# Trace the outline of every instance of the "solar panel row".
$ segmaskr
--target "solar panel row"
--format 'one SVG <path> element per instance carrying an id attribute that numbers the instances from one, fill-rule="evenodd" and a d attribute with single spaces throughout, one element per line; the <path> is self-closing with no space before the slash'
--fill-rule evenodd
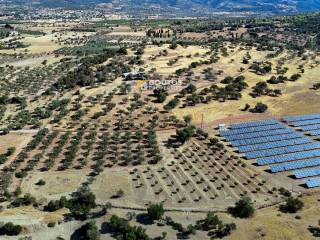
<path id="1" fill-rule="evenodd" d="M 266 136 L 257 138 L 247 139 L 232 140 L 232 145 L 235 147 L 251 145 L 265 143 L 273 142 L 291 139 L 295 139 L 300 138 L 305 136 L 301 133 L 295 132 L 291 132 L 293 133 L 285 134 L 270 136 Z"/>
<path id="2" fill-rule="evenodd" d="M 320 136 L 320 130 L 315 130 L 314 131 L 310 131 L 308 132 L 312 135 L 310 136 Z"/>
<path id="3" fill-rule="evenodd" d="M 234 124 L 233 124 L 229 126 L 233 129 L 242 128 L 253 127 L 267 125 L 278 124 L 279 122 L 277 120 L 273 119 L 269 119 L 265 120 L 249 122 Z"/>
<path id="4" fill-rule="evenodd" d="M 286 162 L 303 159 L 311 158 L 320 157 L 320 150 L 318 149 L 315 150 L 302 152 L 292 153 L 291 153 L 284 155 L 279 156 L 274 156 L 258 159 L 257 162 L 258 165 L 266 165 L 270 164 Z"/>
<path id="5" fill-rule="evenodd" d="M 320 124 L 320 119 L 314 119 L 310 120 L 296 121 L 291 123 L 293 126 L 298 127 L 309 125 L 313 125 Z"/>
<path id="6" fill-rule="evenodd" d="M 270 171 L 273 173 L 285 171 L 299 169 L 308 167 L 312 167 L 320 165 L 320 158 L 315 158 L 313 159 L 303 160 L 291 162 L 281 163 L 283 164 L 271 165 L 270 167 Z"/>
<path id="7" fill-rule="evenodd" d="M 318 130 L 320 130 L 320 124 L 315 124 L 317 125 L 310 125 L 302 126 L 301 129 L 305 131 Z"/>
<path id="8" fill-rule="evenodd" d="M 236 135 L 225 136 L 225 138 L 229 141 L 244 139 L 253 138 L 261 137 L 266 136 L 279 135 L 291 133 L 296 131 L 292 130 L 294 129 L 274 129 L 276 130 L 272 130 L 260 132 L 256 132 L 244 134 L 240 134 Z"/>
<path id="9" fill-rule="evenodd" d="M 315 149 L 320 149 L 320 143 L 314 142 L 316 143 L 310 143 L 298 145 L 288 146 L 279 148 L 263 150 L 252 152 L 250 152 L 246 153 L 246 158 L 249 159 L 262 158 L 272 156 L 282 155 L 290 153 L 300 152 L 304 152 Z M 320 155 L 320 150 L 318 150 L 319 152 Z"/>
<path id="10" fill-rule="evenodd" d="M 271 149 L 276 148 L 288 146 L 303 144 L 312 142 L 312 139 L 308 137 L 300 137 L 302 138 L 298 138 L 280 141 L 269 142 L 265 143 L 250 145 L 244 146 L 240 146 L 237 148 L 240 150 L 238 151 L 243 153 L 256 151 L 261 150 Z"/>
<path id="11" fill-rule="evenodd" d="M 290 116 L 284 117 L 284 120 L 290 122 L 298 121 L 307 120 L 316 119 L 320 119 L 320 114 L 316 113 L 318 114 L 299 115 L 301 116 Z"/>
<path id="12" fill-rule="evenodd" d="M 243 134 L 255 132 L 266 131 L 276 129 L 282 129 L 287 128 L 282 124 L 273 124 L 271 125 L 258 126 L 256 127 L 240 128 L 231 130 L 220 131 L 220 135 L 223 136 L 235 135 L 239 134 Z"/>
<path id="13" fill-rule="evenodd" d="M 310 188 L 311 188 L 320 186 L 320 178 L 310 178 L 312 179 L 307 179 L 306 178 L 305 183 L 309 189 Z"/>
<path id="14" fill-rule="evenodd" d="M 303 178 L 315 176 L 320 175 L 320 168 L 313 168 L 315 169 L 310 169 L 302 170 L 294 171 L 294 176 L 297 178 Z"/>

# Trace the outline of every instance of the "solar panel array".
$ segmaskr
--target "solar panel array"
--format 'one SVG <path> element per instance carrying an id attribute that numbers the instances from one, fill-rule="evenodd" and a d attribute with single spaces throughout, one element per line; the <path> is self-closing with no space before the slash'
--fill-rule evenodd
<path id="1" fill-rule="evenodd" d="M 293 126 L 303 130 L 303 131 L 308 133 L 309 134 L 314 137 L 319 137 L 320 135 L 320 114 L 311 114 L 307 115 L 295 116 L 285 117 L 284 119 L 287 123 Z"/>
<path id="2" fill-rule="evenodd" d="M 250 159 L 256 159 L 257 165 L 269 165 L 270 171 L 274 173 L 294 170 L 293 175 L 298 179 L 306 178 L 305 183 L 307 187 L 313 187 L 320 186 L 320 180 L 308 179 L 308 177 L 312 177 L 320 175 L 320 142 L 317 142 L 311 137 L 305 135 L 288 126 L 289 125 L 300 128 L 312 136 L 320 136 L 320 114 L 311 114 L 307 115 L 284 117 L 288 125 L 285 124 L 273 119 L 235 124 L 230 125 L 227 130 L 220 131 L 220 135 L 232 144 L 239 152 L 244 154 L 245 158 Z"/>

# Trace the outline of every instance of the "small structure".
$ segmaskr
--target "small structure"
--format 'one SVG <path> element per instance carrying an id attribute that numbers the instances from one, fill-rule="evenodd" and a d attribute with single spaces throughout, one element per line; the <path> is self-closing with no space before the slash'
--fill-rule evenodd
<path id="1" fill-rule="evenodd" d="M 126 81 L 133 80 L 142 80 L 146 79 L 146 76 L 144 72 L 127 72 L 129 73 L 125 73 L 124 72 L 123 77 Z"/>
<path id="2" fill-rule="evenodd" d="M 10 33 L 10 37 L 15 37 L 19 35 L 19 32 L 15 31 L 11 31 Z"/>
<path id="3" fill-rule="evenodd" d="M 219 131 L 226 131 L 227 129 L 225 124 L 219 124 L 218 127 Z"/>

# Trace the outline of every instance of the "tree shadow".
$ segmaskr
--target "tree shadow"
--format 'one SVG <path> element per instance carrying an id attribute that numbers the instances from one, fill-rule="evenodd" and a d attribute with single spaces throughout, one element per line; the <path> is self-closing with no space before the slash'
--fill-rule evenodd
<path id="1" fill-rule="evenodd" d="M 151 219 L 150 218 L 147 213 L 140 213 L 142 214 L 138 214 L 136 217 L 137 222 L 144 225 L 151 225 L 155 222 Z"/>

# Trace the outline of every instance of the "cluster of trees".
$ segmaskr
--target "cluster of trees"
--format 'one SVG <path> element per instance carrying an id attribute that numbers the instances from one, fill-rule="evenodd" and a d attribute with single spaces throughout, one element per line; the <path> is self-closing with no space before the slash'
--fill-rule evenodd
<path id="1" fill-rule="evenodd" d="M 0 28 L 0 39 L 1 39 L 9 37 L 10 33 L 10 31 L 8 29 L 4 28 Z"/>
<path id="2" fill-rule="evenodd" d="M 220 220 L 218 216 L 211 212 L 209 212 L 206 217 L 205 219 L 197 221 L 196 225 L 196 229 L 202 230 L 205 231 L 210 231 L 210 236 L 213 238 L 222 238 L 227 236 L 231 234 L 236 228 L 236 224 L 232 223 L 224 223 Z"/>
<path id="3" fill-rule="evenodd" d="M 301 79 L 301 74 L 293 74 L 290 78 L 281 75 L 277 77 L 273 76 L 269 79 L 266 81 L 271 84 L 275 84 L 284 83 L 286 81 L 297 81 L 300 77 Z"/>
<path id="4" fill-rule="evenodd" d="M 61 170 L 64 170 L 70 167 L 72 163 L 72 162 L 76 157 L 76 155 L 79 149 L 81 141 L 82 141 L 82 137 L 86 128 L 86 124 L 82 124 L 80 128 L 78 129 L 77 133 L 73 138 L 71 142 L 71 144 L 68 148 L 68 150 L 65 155 L 64 160 L 63 158 L 62 163 Z"/>
<path id="5" fill-rule="evenodd" d="M 77 219 L 83 219 L 81 220 L 87 219 L 88 216 L 91 210 L 92 209 L 96 207 L 95 199 L 95 195 L 91 192 L 87 186 L 85 186 L 80 188 L 75 192 L 71 194 L 71 199 L 68 200 L 66 197 L 62 197 L 58 200 L 51 200 L 45 208 L 46 211 L 51 211 L 49 212 L 55 211 L 62 208 L 68 208 L 70 211 L 72 216 Z"/>
<path id="6" fill-rule="evenodd" d="M 169 38 L 173 36 L 175 34 L 174 31 L 168 28 L 161 28 L 159 29 L 148 29 L 146 34 L 147 34 L 148 37 L 163 38 Z"/>
<path id="7" fill-rule="evenodd" d="M 23 109 L 27 106 L 27 102 L 25 97 L 16 96 L 10 97 L 9 97 L 6 95 L 2 96 L 0 96 L 0 105 L 13 104 L 19 105 L 21 109 Z"/>
<path id="8" fill-rule="evenodd" d="M 129 240 L 135 239 L 144 240 L 151 240 L 151 238 L 146 234 L 146 230 L 139 226 L 131 226 L 129 222 L 125 219 L 119 217 L 113 214 L 109 222 L 105 224 L 111 232 L 115 235 L 116 239 Z"/>
<path id="9" fill-rule="evenodd" d="M 304 204 L 302 200 L 298 198 L 296 198 L 289 196 L 291 197 L 288 197 L 285 204 L 281 205 L 280 206 L 280 211 L 287 213 L 295 213 L 300 210 L 304 207 Z"/>
<path id="10" fill-rule="evenodd" d="M 248 87 L 247 83 L 243 80 L 245 80 L 244 76 L 239 76 L 235 78 L 231 77 L 227 77 L 221 82 L 227 85 L 224 87 L 219 87 L 214 83 L 210 88 L 206 88 L 202 89 L 199 93 L 196 92 L 196 88 L 194 85 L 190 84 L 180 92 L 177 98 L 182 98 L 187 94 L 186 101 L 189 106 L 193 106 L 200 103 L 208 103 L 213 100 L 220 101 L 233 100 L 237 100 L 242 98 L 241 91 Z"/>
<path id="11" fill-rule="evenodd" d="M 59 100 L 54 100 L 50 103 L 48 108 L 46 109 L 49 111 L 59 111 L 57 115 L 55 115 L 51 121 L 51 123 L 57 123 L 70 112 L 69 111 L 67 108 L 68 104 L 70 101 L 70 99 L 64 98 Z"/>
<path id="12" fill-rule="evenodd" d="M 62 77 L 56 82 L 52 85 L 51 90 L 64 90 L 73 88 L 77 86 L 81 86 L 80 87 L 93 85 L 96 81 L 105 81 L 104 74 L 108 72 L 110 73 L 112 72 L 116 77 L 121 75 L 123 71 L 127 71 L 128 67 L 122 64 L 112 62 L 112 61 L 108 64 L 103 66 L 101 65 L 97 70 L 97 74 L 92 68 L 92 66 L 103 63 L 109 59 L 114 57 L 117 55 L 121 55 L 125 53 L 122 49 L 118 50 L 112 50 L 108 49 L 108 50 L 101 54 L 91 56 L 80 59 L 80 66 L 73 71 Z"/>
<path id="13" fill-rule="evenodd" d="M 317 83 L 313 84 L 313 89 L 316 90 L 320 89 L 320 83 Z"/>
<path id="14" fill-rule="evenodd" d="M 210 236 L 214 238 L 222 238 L 226 236 L 231 234 L 232 231 L 236 229 L 236 225 L 234 223 L 226 224 L 221 221 L 218 216 L 211 212 L 209 212 L 205 219 L 197 221 L 196 225 L 189 224 L 186 228 L 180 223 L 175 221 L 170 217 L 165 217 L 165 223 L 173 228 L 173 229 L 178 231 L 178 237 L 180 238 L 187 239 L 190 234 L 194 235 L 197 230 L 210 231 Z M 148 217 L 152 220 L 159 220 L 163 218 L 165 211 L 162 204 L 152 204 L 148 207 L 147 212 Z"/>
<path id="15" fill-rule="evenodd" d="M 156 98 L 156 102 L 159 103 L 163 103 L 166 99 L 167 95 L 168 97 L 168 92 L 165 90 L 161 88 L 159 89 L 155 89 L 153 92 L 154 97 Z"/>
<path id="16" fill-rule="evenodd" d="M 186 227 L 185 227 L 180 223 L 175 221 L 170 217 L 166 216 L 168 217 L 165 217 L 165 221 L 167 225 L 172 227 L 174 230 L 178 231 L 178 239 L 188 239 L 190 234 L 194 235 L 195 234 L 197 229 L 195 225 L 190 224 Z"/>
<path id="17" fill-rule="evenodd" d="M 265 95 L 276 97 L 282 94 L 281 90 L 277 89 L 272 89 L 268 88 L 268 84 L 266 82 L 262 81 L 260 82 L 258 82 L 253 88 L 252 86 L 252 91 L 251 96 L 256 97 L 260 96 Z"/>
<path id="18" fill-rule="evenodd" d="M 71 133 L 69 132 L 64 133 L 66 134 L 61 135 L 61 137 L 60 137 L 57 145 L 53 147 L 52 151 L 48 154 L 48 159 L 45 161 L 44 170 L 49 170 L 54 164 L 55 159 L 56 159 L 63 149 L 65 145 L 66 145 Z"/>
<path id="19" fill-rule="evenodd" d="M 218 138 L 213 137 L 209 139 L 210 145 L 218 148 L 219 149 L 223 149 L 224 147 L 224 145 L 220 142 Z"/>
<path id="20" fill-rule="evenodd" d="M 180 101 L 179 98 L 175 97 L 167 103 L 164 107 L 165 110 L 168 111 L 172 110 L 173 109 L 178 106 Z"/>
<path id="21" fill-rule="evenodd" d="M 250 66 L 250 70 L 251 69 L 257 74 L 264 75 L 271 72 L 272 70 L 272 64 L 270 62 L 266 62 L 264 63 L 254 63 Z"/>
<path id="22" fill-rule="evenodd" d="M 4 154 L 0 154 L 0 164 L 2 164 L 7 161 L 8 157 L 9 157 L 14 154 L 15 150 L 16 150 L 15 147 L 9 147 L 5 153 Z"/>
<path id="23" fill-rule="evenodd" d="M 74 239 L 81 240 L 98 240 L 100 235 L 98 228 L 96 225 L 97 224 L 93 221 L 90 221 L 83 225 L 72 234 L 71 239 L 72 240 L 76 240 Z"/>
<path id="24" fill-rule="evenodd" d="M 19 197 L 15 199 L 11 202 L 11 206 L 14 207 L 24 206 L 35 205 L 37 204 L 35 197 L 31 196 L 33 195 L 26 193 L 23 197 Z"/>
<path id="25" fill-rule="evenodd" d="M 149 152 L 152 157 L 152 159 L 148 162 L 151 164 L 156 164 L 162 160 L 162 156 L 159 149 L 157 142 L 157 137 L 156 132 L 154 129 L 155 125 L 156 126 L 154 123 L 153 127 L 148 132 L 147 136 L 148 146 L 150 149 L 150 151 Z"/>

